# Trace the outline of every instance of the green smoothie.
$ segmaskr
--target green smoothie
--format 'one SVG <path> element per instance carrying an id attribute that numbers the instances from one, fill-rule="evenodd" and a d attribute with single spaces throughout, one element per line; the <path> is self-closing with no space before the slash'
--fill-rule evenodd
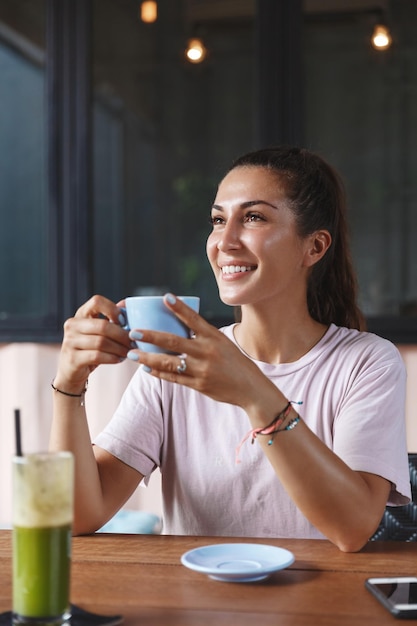
<path id="1" fill-rule="evenodd" d="M 13 623 L 23 625 L 52 624 L 56 625 L 64 623 L 69 617 L 70 564 L 71 560 L 71 529 L 73 510 L 73 458 L 71 454 L 63 452 L 36 454 L 14 458 L 13 469 Z"/>
<path id="2" fill-rule="evenodd" d="M 13 535 L 14 571 L 13 602 L 14 612 L 22 616 L 39 617 L 45 617 L 58 616 L 68 611 L 69 603 L 71 526 L 53 528 L 24 528 L 14 527 Z"/>

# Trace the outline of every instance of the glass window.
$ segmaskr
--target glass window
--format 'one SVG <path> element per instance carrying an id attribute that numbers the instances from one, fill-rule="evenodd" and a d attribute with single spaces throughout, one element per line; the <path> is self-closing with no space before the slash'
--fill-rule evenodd
<path id="1" fill-rule="evenodd" d="M 354 261 L 359 275 L 361 306 L 368 317 L 395 316 L 401 326 L 401 316 L 417 316 L 417 302 L 417 154 L 414 148 L 417 138 L 417 40 L 415 36 L 416 0 L 393 0 L 384 4 L 386 12 L 375 11 L 375 3 L 356 3 L 357 9 L 346 13 L 346 2 L 325 12 L 317 10 L 306 14 L 304 61 L 305 67 L 306 144 L 321 152 L 342 172 L 347 185 Z M 393 37 L 392 47 L 384 51 L 371 47 L 371 35 L 375 26 L 384 17 Z M 311 3 L 317 9 L 321 3 Z"/>
<path id="2" fill-rule="evenodd" d="M 0 109 L 0 221 L 2 225 L 0 232 L 0 321 L 13 324 L 16 319 L 25 320 L 29 326 L 36 319 L 47 316 L 49 312 L 48 287 L 48 221 L 47 190 L 45 56 L 45 2 L 41 0 L 2 0 L 0 7 L 0 66 L 1 86 Z"/>

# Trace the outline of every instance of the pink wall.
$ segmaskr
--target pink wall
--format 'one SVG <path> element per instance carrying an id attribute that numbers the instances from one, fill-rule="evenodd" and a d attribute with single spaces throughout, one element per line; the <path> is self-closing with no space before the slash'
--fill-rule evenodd
<path id="1" fill-rule="evenodd" d="M 47 449 L 52 405 L 52 394 L 50 383 L 54 376 L 58 356 L 59 346 L 38 344 L 0 344 L 0 525 L 10 523 L 11 498 L 11 458 L 14 452 L 14 408 L 21 409 L 23 449 L 27 452 Z M 102 366 L 91 375 L 86 401 L 89 418 L 90 430 L 93 437 L 104 425 L 112 414 L 124 389 L 137 366 L 127 361 L 117 366 Z M 399 346 L 406 365 L 408 379 L 406 415 L 407 419 L 408 447 L 410 452 L 417 452 L 417 346 Z M 156 472 L 148 488 L 139 487 L 128 504 L 128 508 L 138 508 L 160 514 L 161 508 L 159 491 L 160 477 Z"/>
<path id="2" fill-rule="evenodd" d="M 9 525 L 11 517 L 11 460 L 15 447 L 14 420 L 14 409 L 19 408 L 21 412 L 22 430 L 22 447 L 25 452 L 44 450 L 48 448 L 48 443 L 52 406 L 52 390 L 50 384 L 55 374 L 59 350 L 59 346 L 23 343 L 21 344 L 0 344 L 0 525 Z M 90 378 L 86 401 L 89 418 L 90 432 L 93 437 L 101 430 L 113 413 L 126 386 L 137 366 L 129 360 L 116 366 L 102 366 L 95 371 Z M 128 508 L 138 508 L 160 514 L 159 476 L 156 472 L 148 488 L 139 487 L 127 505 Z"/>

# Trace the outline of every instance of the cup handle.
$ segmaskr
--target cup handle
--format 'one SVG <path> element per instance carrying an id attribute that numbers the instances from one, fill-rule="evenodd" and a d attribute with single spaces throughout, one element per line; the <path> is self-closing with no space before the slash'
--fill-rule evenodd
<path id="1" fill-rule="evenodd" d="M 125 325 L 121 325 L 123 329 L 129 331 L 131 330 L 128 323 L 127 318 L 127 311 L 125 307 L 119 307 L 120 310 L 124 317 L 125 323 L 126 321 Z"/>

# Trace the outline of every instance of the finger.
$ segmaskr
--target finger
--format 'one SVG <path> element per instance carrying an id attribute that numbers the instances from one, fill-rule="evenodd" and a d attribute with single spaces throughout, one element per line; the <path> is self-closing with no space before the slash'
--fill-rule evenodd
<path id="1" fill-rule="evenodd" d="M 126 325 L 125 317 L 120 308 L 112 301 L 100 295 L 95 295 L 78 309 L 75 315 L 76 318 L 84 317 L 93 318 L 103 317 L 119 325 Z"/>
<path id="2" fill-rule="evenodd" d="M 190 386 L 196 385 L 190 379 L 186 380 L 189 374 L 193 375 L 189 367 L 190 362 L 187 354 L 183 353 L 175 356 L 171 356 L 152 353 L 147 353 L 136 351 L 134 360 L 139 360 L 144 371 L 158 378 L 172 382 L 187 384 Z"/>
<path id="3" fill-rule="evenodd" d="M 129 334 L 129 339 L 134 342 L 139 341 L 142 343 L 146 343 L 155 345 L 162 349 L 164 353 L 179 354 L 187 351 L 189 343 L 191 339 L 184 338 L 174 334 L 159 331 L 143 330 L 132 330 Z"/>
<path id="4" fill-rule="evenodd" d="M 118 324 L 114 324 L 110 320 L 103 318 L 80 318 L 74 317 L 66 321 L 64 325 L 64 331 L 66 335 L 71 336 L 83 335 L 86 336 L 103 336 L 120 343 L 128 345 L 130 342 L 127 331 Z"/>
<path id="5" fill-rule="evenodd" d="M 88 318 L 76 319 L 78 318 L 71 318 L 64 323 L 64 337 L 63 346 L 72 350 L 83 351 L 93 351 L 97 353 L 106 353 L 112 357 L 113 361 L 126 357 L 128 351 L 132 346 L 127 332 L 119 326 L 104 319 Z"/>
<path id="6" fill-rule="evenodd" d="M 169 293 L 164 296 L 164 304 L 182 321 L 196 334 L 207 332 L 210 332 L 211 326 L 193 309 L 187 305 L 179 298 L 177 298 L 173 293 Z"/>

